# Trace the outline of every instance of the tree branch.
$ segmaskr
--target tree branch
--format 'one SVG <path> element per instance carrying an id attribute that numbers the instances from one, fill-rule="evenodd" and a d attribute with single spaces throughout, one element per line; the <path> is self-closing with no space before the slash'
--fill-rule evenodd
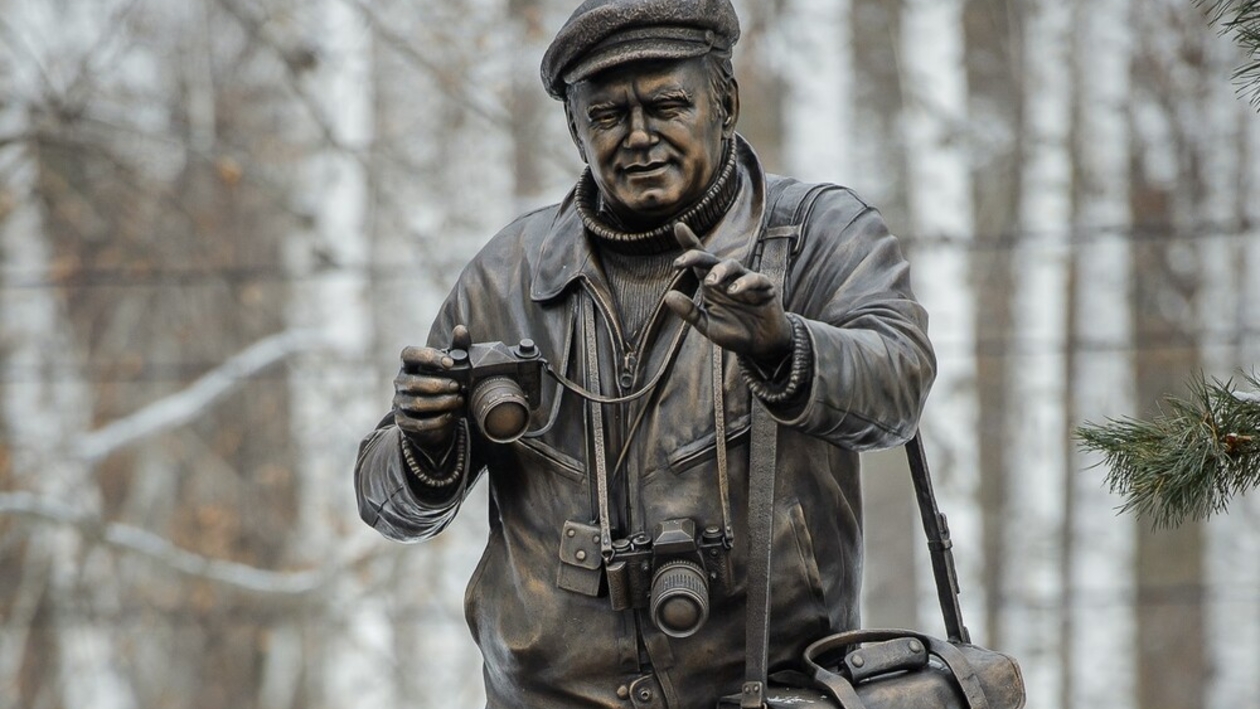
<path id="1" fill-rule="evenodd" d="M 212 581 L 250 592 L 284 596 L 305 596 L 317 591 L 353 561 L 335 561 L 316 569 L 288 572 L 266 570 L 240 563 L 207 557 L 182 549 L 161 536 L 133 526 L 119 523 L 105 523 L 93 514 L 79 511 L 60 501 L 26 492 L 0 493 L 0 513 L 71 525 L 88 537 L 115 548 L 138 554 L 158 562 L 188 576 Z"/>
<path id="2" fill-rule="evenodd" d="M 242 351 L 200 378 L 182 391 L 157 401 L 134 413 L 87 434 L 77 441 L 70 452 L 74 457 L 89 463 L 97 462 L 117 450 L 138 440 L 182 425 L 192 420 L 196 415 L 235 388 L 237 384 L 273 364 L 295 353 L 314 349 L 324 341 L 315 331 L 291 330 L 267 337 Z"/>

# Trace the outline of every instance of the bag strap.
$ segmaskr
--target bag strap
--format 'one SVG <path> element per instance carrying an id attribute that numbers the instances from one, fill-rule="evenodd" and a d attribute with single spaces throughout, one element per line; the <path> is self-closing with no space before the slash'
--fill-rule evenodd
<path id="1" fill-rule="evenodd" d="M 947 518 L 939 509 L 930 477 L 921 432 L 917 432 L 905 448 L 930 555 L 938 598 L 944 619 L 948 640 L 957 643 L 971 643 L 970 634 L 962 619 L 959 597 L 960 592 Z"/>
<path id="2" fill-rule="evenodd" d="M 773 510 L 777 452 L 777 423 L 763 404 L 753 397 L 750 439 L 748 550 L 748 584 L 746 630 L 746 657 L 745 680 L 741 694 L 741 709 L 759 709 L 763 708 L 768 672 L 768 652 L 770 601 L 770 580 Z M 801 238 L 803 225 L 814 202 L 826 186 L 792 183 L 779 192 L 767 213 L 768 221 L 762 232 L 754 259 L 756 268 L 771 279 L 782 295 L 792 254 Z M 785 200 L 797 200 L 790 225 L 772 226 L 780 205 Z"/>
<path id="3" fill-rule="evenodd" d="M 741 709 L 764 709 L 767 677 L 770 611 L 770 578 L 778 425 L 766 407 L 754 397 L 750 437 L 748 536 L 748 586 L 746 620 L 746 659 L 745 680 L 741 694 Z M 969 632 L 962 622 L 958 583 L 947 519 L 937 506 L 920 432 L 916 432 L 905 449 L 928 544 L 935 582 L 949 641 L 969 644 Z M 768 276 L 784 296 L 791 256 L 799 247 L 804 224 L 819 194 L 830 186 L 793 183 L 780 191 L 768 213 L 768 221 L 760 237 L 755 262 L 757 270 Z M 782 202 L 790 203 L 797 199 L 792 224 L 773 227 L 774 214 Z M 961 665 L 964 691 L 976 708 L 984 706 L 982 692 L 977 705 L 966 678 L 975 676 Z M 952 660 L 960 657 L 951 646 L 945 652 Z"/>

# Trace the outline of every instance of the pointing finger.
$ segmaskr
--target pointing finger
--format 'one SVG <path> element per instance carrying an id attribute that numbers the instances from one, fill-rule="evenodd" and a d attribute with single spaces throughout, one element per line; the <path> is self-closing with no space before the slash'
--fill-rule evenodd
<path id="1" fill-rule="evenodd" d="M 677 222 L 674 226 L 674 231 L 675 237 L 681 247 L 685 250 L 703 250 L 703 245 L 699 239 L 689 226 L 681 222 Z"/>
<path id="2" fill-rule="evenodd" d="M 774 285 L 772 281 L 763 274 L 752 272 L 748 272 L 733 281 L 727 289 L 728 295 L 735 295 L 743 293 L 750 293 L 756 291 L 771 291 Z"/>
<path id="3" fill-rule="evenodd" d="M 715 286 L 740 277 L 746 273 L 746 269 L 736 260 L 732 259 L 728 259 L 711 268 L 704 282 L 708 286 Z"/>
<path id="4" fill-rule="evenodd" d="M 674 266 L 679 269 L 690 268 L 696 268 L 703 272 L 721 262 L 719 258 L 703 250 L 697 250 L 688 251 L 674 261 Z"/>

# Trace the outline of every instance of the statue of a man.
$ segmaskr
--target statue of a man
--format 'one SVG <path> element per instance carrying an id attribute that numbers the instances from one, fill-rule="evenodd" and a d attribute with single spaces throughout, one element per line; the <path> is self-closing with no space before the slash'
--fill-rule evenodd
<path id="1" fill-rule="evenodd" d="M 750 413 L 757 400 L 772 413 L 779 429 L 773 537 L 771 667 L 796 661 L 805 641 L 857 626 L 862 544 L 858 451 L 901 444 L 912 436 L 936 368 L 923 310 L 911 294 L 908 266 L 879 213 L 846 188 L 810 185 L 764 172 L 753 149 L 735 132 L 741 102 L 730 59 L 740 26 L 729 0 L 585 0 L 560 30 L 542 61 L 545 90 L 562 102 L 574 142 L 587 168 L 561 203 L 524 215 L 499 232 L 465 269 L 433 324 L 427 346 L 404 349 L 392 413 L 363 441 L 355 475 L 362 519 L 388 538 L 412 542 L 435 536 L 450 522 L 473 483 L 484 476 L 490 488 L 490 537 L 466 595 L 466 618 L 483 655 L 489 708 L 658 707 L 708 709 L 723 694 L 738 691 L 744 663 Z M 507 358 L 540 356 L 555 374 L 537 388 L 524 436 L 486 434 L 498 421 L 469 415 L 468 358 L 477 343 L 533 341 Z M 782 283 L 758 270 L 759 243 L 769 233 L 793 235 L 790 267 Z"/>

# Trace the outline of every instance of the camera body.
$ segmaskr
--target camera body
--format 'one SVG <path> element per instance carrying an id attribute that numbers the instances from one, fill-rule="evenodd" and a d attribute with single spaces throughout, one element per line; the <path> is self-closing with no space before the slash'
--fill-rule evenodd
<path id="1" fill-rule="evenodd" d="M 541 403 L 542 382 L 546 363 L 533 340 L 523 339 L 514 347 L 498 342 L 476 343 L 466 349 L 449 349 L 444 352 L 454 361 L 454 365 L 446 374 L 464 385 L 468 398 L 468 414 L 488 439 L 497 443 L 509 443 L 520 438 L 528 427 L 529 413 Z"/>
<path id="2" fill-rule="evenodd" d="M 663 632 L 673 637 L 687 637 L 700 630 L 709 614 L 711 588 L 727 590 L 730 579 L 729 541 L 718 526 L 708 526 L 699 534 L 693 519 L 667 519 L 655 525 L 652 536 L 644 533 L 613 542 L 613 554 L 606 564 L 609 597 L 614 610 L 647 609 L 654 624 Z"/>

